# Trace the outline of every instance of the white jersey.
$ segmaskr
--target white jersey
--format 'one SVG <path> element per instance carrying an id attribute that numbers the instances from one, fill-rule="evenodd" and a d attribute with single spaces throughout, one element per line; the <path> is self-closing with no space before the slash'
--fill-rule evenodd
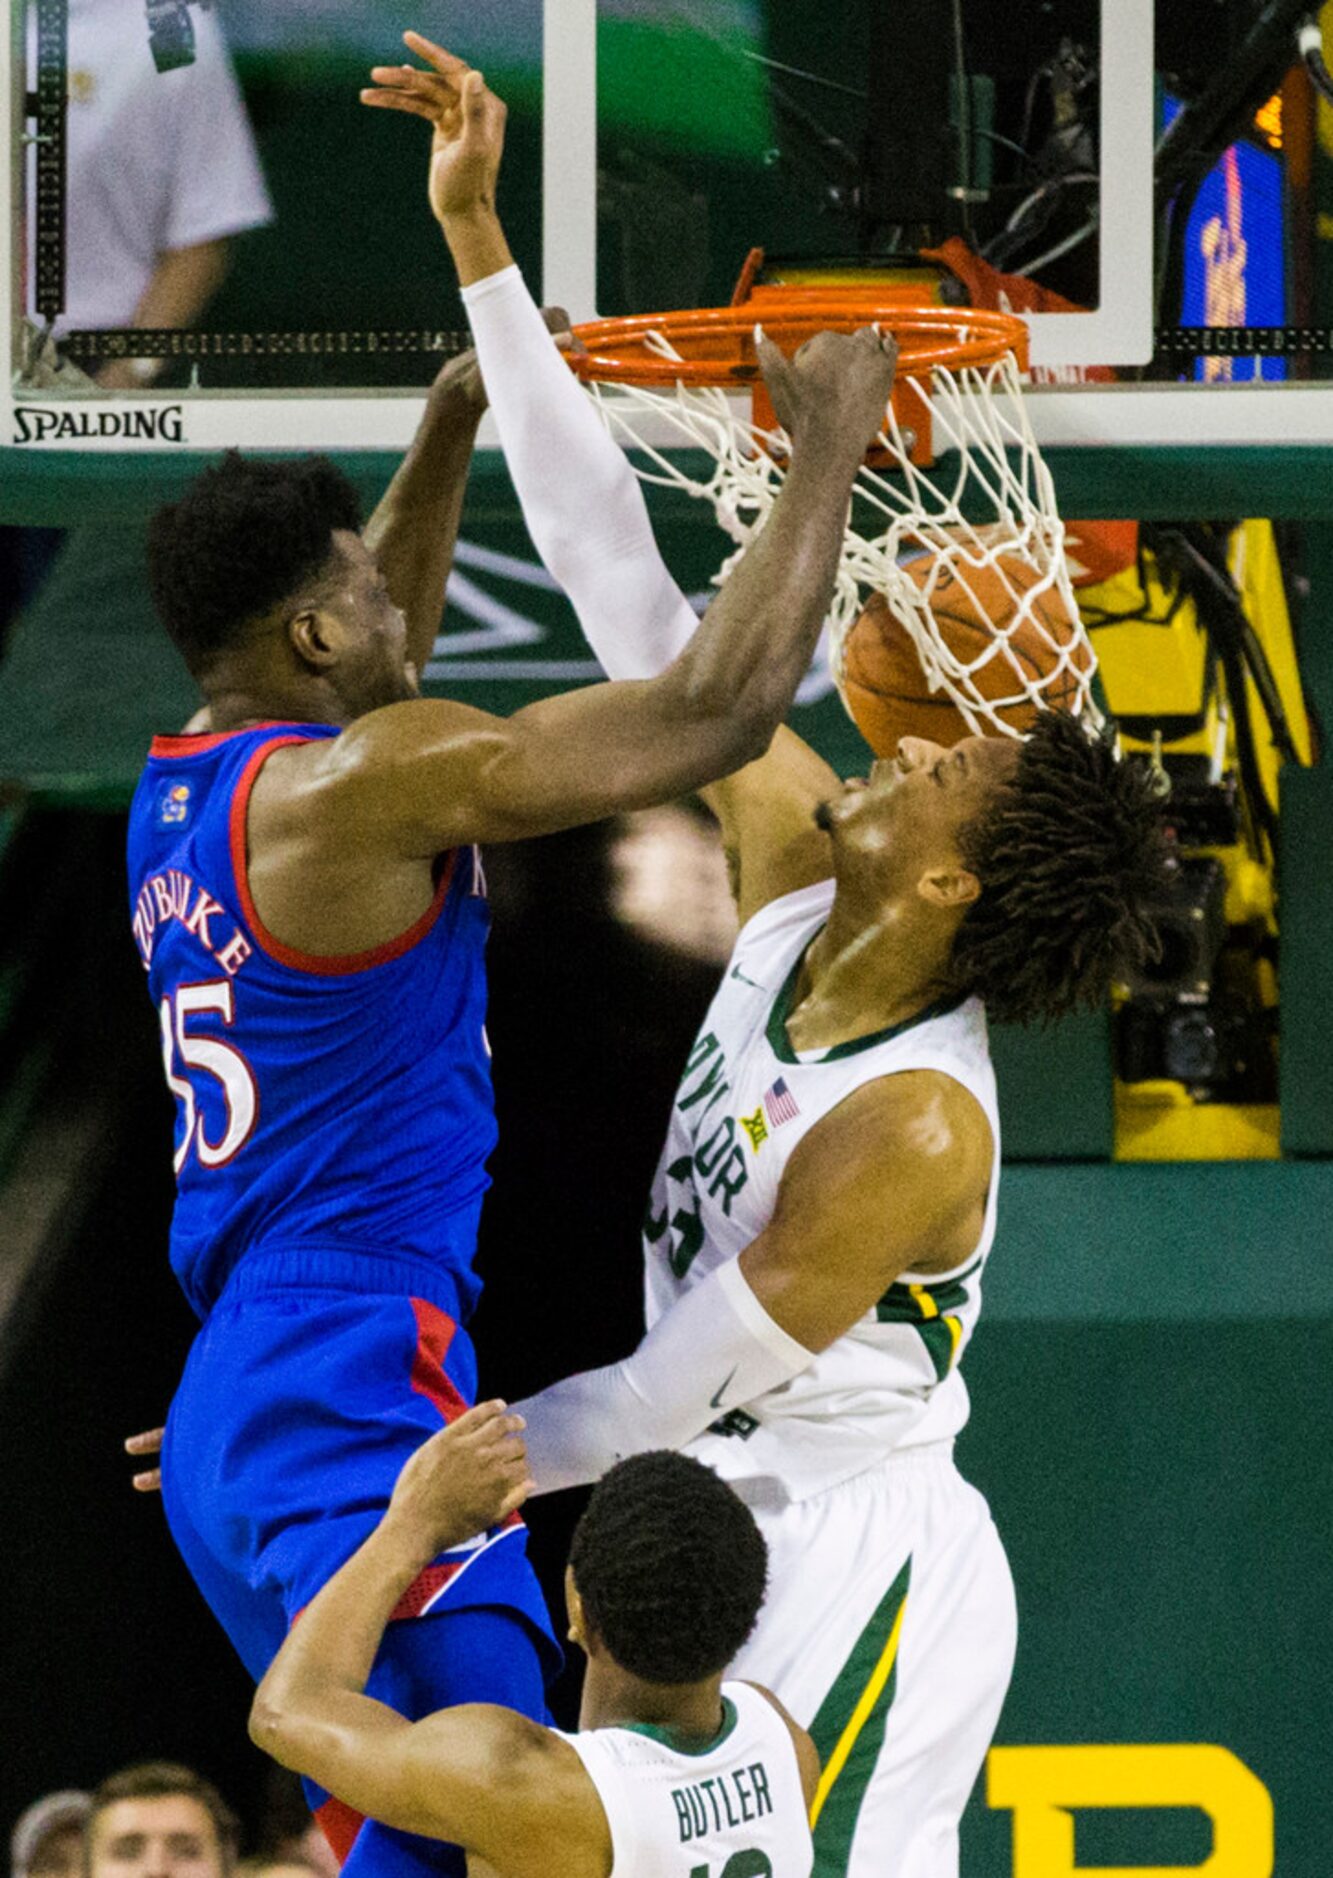
<path id="1" fill-rule="evenodd" d="M 982 1273 L 994 1232 L 1000 1149 L 999 1118 L 983 1007 L 976 998 L 934 1007 L 902 1025 L 819 1052 L 793 1050 L 785 1027 L 806 948 L 828 920 L 834 888 L 831 880 L 785 895 L 762 909 L 745 925 L 687 1064 L 676 1097 L 645 1223 L 646 1310 L 649 1326 L 688 1289 L 755 1240 L 772 1218 L 786 1161 L 806 1133 L 860 1086 L 887 1075 L 928 1068 L 948 1075 L 970 1092 L 986 1115 L 994 1141 L 994 1160 L 981 1235 L 969 1258 L 947 1274 L 904 1273 L 867 1314 L 795 1379 L 723 1417 L 688 1450 L 730 1480 L 772 1477 L 788 1499 L 803 1499 L 872 1466 L 896 1450 L 952 1437 L 968 1418 L 968 1396 L 958 1365 L 979 1314 Z"/>
<path id="2" fill-rule="evenodd" d="M 612 1878 L 717 1878 L 729 1870 L 735 1878 L 809 1878 L 814 1859 L 794 1742 L 787 1726 L 770 1702 L 750 1684 L 731 1681 L 722 1685 L 724 1724 L 712 1743 L 687 1747 L 669 1731 L 642 1723 L 563 1736 L 578 1753 L 599 1794 L 610 1827 L 613 1849 Z"/>

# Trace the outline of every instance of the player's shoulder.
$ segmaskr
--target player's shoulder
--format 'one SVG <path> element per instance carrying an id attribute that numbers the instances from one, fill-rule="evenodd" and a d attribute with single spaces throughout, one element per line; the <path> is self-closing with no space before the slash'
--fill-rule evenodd
<path id="1" fill-rule="evenodd" d="M 437 755 L 455 740 L 473 743 L 502 721 L 453 700 L 411 699 L 384 705 L 357 718 L 333 735 L 293 741 L 272 749 L 255 781 L 251 799 L 252 831 L 257 820 L 275 837 L 289 827 L 305 836 L 328 836 L 354 842 L 364 835 L 374 842 L 394 820 L 393 810 L 405 794 L 413 794 L 412 772 L 422 753 Z"/>
<path id="2" fill-rule="evenodd" d="M 951 1194 L 966 1195 L 989 1178 L 994 1149 L 991 1122 L 977 1095 L 949 1071 L 926 1065 L 871 1076 L 841 1096 L 801 1139 L 784 1173 L 783 1186 L 787 1198 L 829 1195 L 830 1182 L 847 1203 L 863 1209 L 874 1195 L 895 1206 L 905 1192 L 923 1182 L 943 1205 Z"/>
<path id="3" fill-rule="evenodd" d="M 818 1753 L 810 1736 L 795 1720 L 777 1696 L 761 1683 L 743 1682 L 740 1686 L 752 1691 L 775 1712 L 785 1729 L 795 1755 L 802 1791 L 808 1808 L 813 1803 L 821 1774 L 821 1768 Z"/>

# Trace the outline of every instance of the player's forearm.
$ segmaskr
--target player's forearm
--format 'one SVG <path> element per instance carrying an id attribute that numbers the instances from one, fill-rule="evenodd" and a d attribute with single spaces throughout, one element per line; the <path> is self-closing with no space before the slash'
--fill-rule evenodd
<path id="1" fill-rule="evenodd" d="M 850 456 L 845 437 L 824 437 L 816 431 L 796 442 L 786 479 L 761 532 L 747 547 L 678 663 L 703 697 L 728 696 L 763 729 L 762 749 L 780 724 L 812 659 L 833 594 L 856 461 Z"/>
<path id="2" fill-rule="evenodd" d="M 135 310 L 132 325 L 148 329 L 188 327 L 195 322 L 218 290 L 228 270 L 229 245 L 226 239 L 216 239 L 162 254 Z"/>
<path id="3" fill-rule="evenodd" d="M 528 530 L 542 560 L 572 602 L 587 641 L 609 676 L 619 678 L 655 677 L 679 654 L 697 627 L 695 614 L 661 559 L 637 477 L 556 348 L 516 266 L 486 276 L 463 293 L 499 436 Z"/>
<path id="4" fill-rule="evenodd" d="M 336 1788 L 336 1781 L 327 1778 L 366 1732 L 381 1733 L 407 1725 L 399 1715 L 362 1694 L 392 1610 L 427 1561 L 421 1546 L 386 1519 L 323 1588 L 296 1621 L 257 1690 L 250 1717 L 250 1737 L 276 1759 Z"/>
<path id="5" fill-rule="evenodd" d="M 423 420 L 410 448 L 364 531 L 364 540 L 384 576 L 394 603 L 403 611 L 407 624 L 406 656 L 420 672 L 430 656 L 443 614 L 447 582 L 452 566 L 477 428 L 485 407 L 473 374 L 467 366 L 453 378 L 447 371 L 432 388 Z"/>
<path id="6" fill-rule="evenodd" d="M 480 199 L 470 211 L 444 216 L 440 224 L 457 270 L 460 287 L 466 287 L 513 264 L 513 257 L 492 200 Z"/>
<path id="7" fill-rule="evenodd" d="M 528 1464 L 538 1493 L 592 1482 L 620 1459 L 655 1448 L 681 1448 L 729 1410 L 752 1401 L 804 1370 L 814 1357 L 773 1320 L 733 1261 L 718 1268 L 661 1317 L 631 1357 L 618 1364 L 572 1376 L 514 1407 L 524 1418 Z"/>

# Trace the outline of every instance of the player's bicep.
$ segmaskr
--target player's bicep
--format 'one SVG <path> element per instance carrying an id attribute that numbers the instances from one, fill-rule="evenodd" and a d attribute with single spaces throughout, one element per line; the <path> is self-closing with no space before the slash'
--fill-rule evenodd
<path id="1" fill-rule="evenodd" d="M 754 746 L 752 734 L 719 711 L 711 713 L 689 697 L 685 681 L 654 680 L 595 685 L 546 699 L 503 719 L 450 701 L 416 700 L 391 706 L 359 720 L 330 745 L 322 760 L 331 798 L 337 796 L 352 831 L 408 856 L 429 855 L 465 842 L 504 842 L 557 831 L 696 790 L 720 767 L 728 750 Z"/>
<path id="2" fill-rule="evenodd" d="M 503 1852 L 506 1839 L 521 1839 L 543 1812 L 541 1769 L 545 1761 L 547 1730 L 510 1710 L 490 1705 L 465 1705 L 447 1709 L 351 1745 L 333 1781 L 321 1779 L 345 1803 L 388 1826 L 430 1838 L 446 1840 L 493 1859 Z"/>
<path id="3" fill-rule="evenodd" d="M 771 900 L 829 877 L 831 862 L 828 838 L 815 823 L 816 809 L 841 788 L 840 780 L 827 762 L 785 725 L 779 728 L 766 755 L 702 791 L 705 803 L 717 817 L 742 924 Z"/>
<path id="4" fill-rule="evenodd" d="M 783 1175 L 772 1221 L 740 1257 L 745 1277 L 775 1322 L 810 1350 L 822 1351 L 859 1321 L 904 1271 L 947 1269 L 967 1256 L 972 1246 L 960 1242 L 982 1218 L 992 1149 L 989 1124 L 975 1099 L 952 1079 L 928 1070 L 883 1077 L 854 1091 L 810 1131 L 792 1156 Z"/>

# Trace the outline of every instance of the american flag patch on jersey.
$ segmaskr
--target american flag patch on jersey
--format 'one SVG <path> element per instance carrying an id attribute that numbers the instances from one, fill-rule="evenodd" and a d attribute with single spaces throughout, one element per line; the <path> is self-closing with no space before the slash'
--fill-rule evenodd
<path id="1" fill-rule="evenodd" d="M 777 1129 L 787 1122 L 796 1118 L 799 1113 L 799 1106 L 784 1080 L 780 1076 L 765 1093 L 762 1099 L 771 1127 Z"/>

